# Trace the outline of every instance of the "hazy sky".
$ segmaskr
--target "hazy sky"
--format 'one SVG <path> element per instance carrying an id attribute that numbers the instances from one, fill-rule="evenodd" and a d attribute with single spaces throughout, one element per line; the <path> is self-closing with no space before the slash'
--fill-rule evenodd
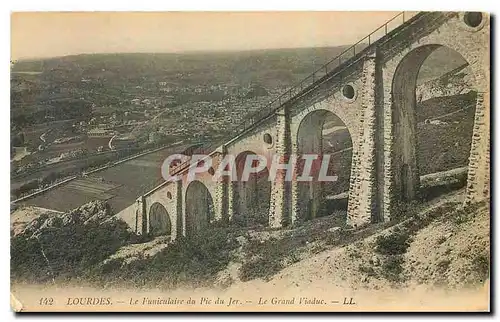
<path id="1" fill-rule="evenodd" d="M 351 44 L 369 33 L 398 13 L 394 12 L 172 12 L 168 13 L 144 12 L 57 13 L 49 12 L 29 12 L 11 14 L 11 59 L 46 57 L 85 53 L 140 52 L 175 52 L 199 50 L 245 50 L 249 49 L 323 46 Z"/>

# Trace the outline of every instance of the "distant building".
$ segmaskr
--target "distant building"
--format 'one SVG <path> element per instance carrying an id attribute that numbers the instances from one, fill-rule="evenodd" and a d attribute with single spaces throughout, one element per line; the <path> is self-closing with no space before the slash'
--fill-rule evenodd
<path id="1" fill-rule="evenodd" d="M 110 130 L 99 128 L 94 128 L 87 132 L 87 136 L 90 138 L 106 137 L 110 137 L 114 135 L 114 132 Z"/>

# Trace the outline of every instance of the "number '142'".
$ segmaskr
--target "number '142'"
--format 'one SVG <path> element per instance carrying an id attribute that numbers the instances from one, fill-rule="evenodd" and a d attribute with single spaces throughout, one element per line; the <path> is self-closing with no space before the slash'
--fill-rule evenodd
<path id="1" fill-rule="evenodd" d="M 41 299 L 40 297 L 39 304 L 42 305 L 53 305 L 53 298 L 49 297 L 49 298 L 42 297 Z"/>

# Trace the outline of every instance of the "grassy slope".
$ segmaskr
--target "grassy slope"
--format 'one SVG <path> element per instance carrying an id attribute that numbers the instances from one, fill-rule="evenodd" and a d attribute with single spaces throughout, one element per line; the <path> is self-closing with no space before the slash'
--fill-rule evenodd
<path id="1" fill-rule="evenodd" d="M 280 269 L 271 269 L 269 264 L 262 267 L 265 271 L 258 271 L 261 277 L 267 280 L 267 284 L 277 288 L 309 288 L 320 287 L 324 289 L 346 288 L 351 289 L 364 289 L 411 288 L 421 285 L 428 287 L 448 288 L 481 287 L 489 277 L 489 218 L 488 204 L 478 204 L 460 211 L 457 207 L 457 195 L 450 195 L 447 200 L 439 202 L 409 217 L 397 225 L 386 224 L 387 228 L 368 231 L 354 235 L 344 234 L 337 238 L 338 242 L 347 241 L 346 246 L 338 247 L 335 242 L 314 243 L 304 242 L 299 233 L 298 239 L 303 241 L 303 245 L 296 247 L 284 250 L 285 243 L 277 242 L 273 243 L 278 249 L 272 250 L 272 245 L 260 247 L 260 252 L 253 252 L 252 257 L 261 256 L 269 263 L 280 263 Z M 276 261 L 276 254 L 286 253 Z"/>
<path id="2" fill-rule="evenodd" d="M 476 96 L 474 92 L 468 93 L 470 94 L 433 98 L 423 102 L 418 107 L 420 111 L 417 115 L 418 122 L 417 131 L 418 148 L 417 159 L 419 166 L 421 175 L 447 170 L 468 165 L 468 160 L 472 136 L 475 108 L 474 104 Z M 424 124 L 425 119 L 430 118 L 460 110 L 464 110 L 442 118 L 440 120 L 447 123 L 442 125 Z"/>
<path id="3" fill-rule="evenodd" d="M 97 266 L 92 267 L 89 272 L 93 283 L 100 284 L 142 287 L 176 288 L 181 286 L 200 287 L 227 286 L 262 278 L 272 284 L 278 282 L 305 285 L 317 280 L 339 287 L 376 289 L 391 287 L 408 287 L 422 283 L 429 286 L 461 287 L 481 285 L 489 276 L 489 216 L 487 203 L 479 204 L 463 209 L 459 207 L 463 191 L 448 194 L 442 199 L 413 206 L 399 221 L 372 225 L 356 231 L 345 228 L 331 228 L 342 226 L 342 214 L 319 218 L 298 227 L 279 231 L 266 228 L 247 229 L 235 228 L 215 228 L 193 239 L 182 239 L 167 248 L 164 238 L 150 242 L 147 247 L 136 247 L 135 251 L 128 246 L 126 251 Z"/>
<path id="4" fill-rule="evenodd" d="M 163 236 L 145 243 L 129 240 L 125 242 L 117 235 L 109 234 L 108 227 L 86 226 L 54 231 L 45 237 L 46 255 L 52 263 L 60 263 L 52 276 L 56 283 L 76 281 L 89 283 L 97 287 L 109 286 L 169 289 L 183 287 L 222 287 L 239 288 L 242 284 L 253 287 L 265 283 L 266 287 L 301 288 L 324 288 L 369 289 L 410 288 L 420 285 L 427 287 L 461 288 L 482 286 L 489 277 L 490 239 L 489 208 L 486 202 L 460 209 L 464 193 L 460 190 L 430 201 L 411 205 L 398 221 L 370 225 L 358 230 L 343 227 L 344 216 L 341 212 L 307 222 L 297 227 L 278 230 L 266 228 L 214 227 L 194 237 L 179 239 L 171 244 Z M 18 236 L 12 239 L 12 281 L 27 280 L 38 283 L 48 283 L 47 266 L 36 241 Z M 95 243 L 96 237 L 106 241 Z"/>

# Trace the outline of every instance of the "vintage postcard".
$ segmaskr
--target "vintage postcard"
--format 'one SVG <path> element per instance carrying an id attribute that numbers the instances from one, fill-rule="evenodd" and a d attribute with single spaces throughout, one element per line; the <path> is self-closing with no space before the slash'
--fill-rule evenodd
<path id="1" fill-rule="evenodd" d="M 490 300 L 490 15 L 485 12 L 267 12 L 17 12 L 11 14 L 10 199 L 11 306 L 16 312 L 363 312 L 436 311 L 489 312 Z"/>

